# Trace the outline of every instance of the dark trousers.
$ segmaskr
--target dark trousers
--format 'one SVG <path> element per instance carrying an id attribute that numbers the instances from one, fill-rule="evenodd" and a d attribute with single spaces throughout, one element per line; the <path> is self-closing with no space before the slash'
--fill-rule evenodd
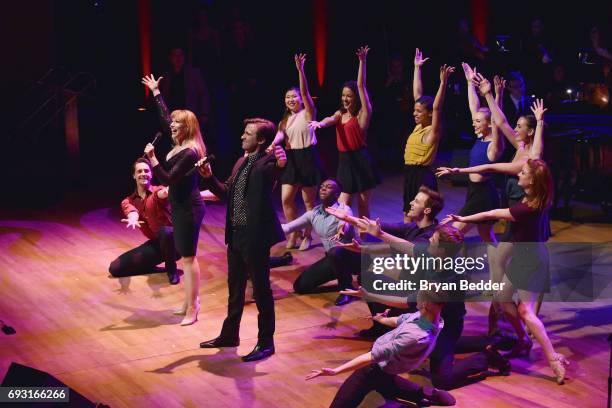
<path id="1" fill-rule="evenodd" d="M 253 293 L 258 311 L 258 344 L 272 344 L 275 327 L 275 316 L 273 294 L 270 286 L 269 247 L 254 242 L 247 236 L 246 229 L 240 228 L 233 231 L 232 239 L 227 249 L 228 273 L 228 287 L 229 291 L 228 304 L 228 313 L 221 332 L 221 337 L 228 339 L 239 339 L 239 328 L 245 302 L 245 291 L 247 279 L 249 276 L 253 284 Z"/>
<path id="2" fill-rule="evenodd" d="M 444 326 L 439 335 L 434 348 L 430 356 L 430 362 L 431 380 L 434 387 L 445 390 L 456 388 L 483 378 L 471 376 L 488 371 L 488 363 L 485 353 L 478 353 L 460 360 L 455 360 L 455 353 L 463 329 L 464 321 L 462 316 L 461 318 L 445 319 Z M 469 338 L 465 337 L 461 342 L 461 349 L 467 349 L 474 348 L 469 345 Z"/>
<path id="3" fill-rule="evenodd" d="M 421 386 L 413 382 L 399 376 L 386 373 L 376 364 L 372 364 L 354 371 L 345 381 L 341 386 L 330 406 L 333 408 L 343 408 L 358 407 L 369 392 L 374 391 L 379 392 L 385 399 L 393 399 L 400 398 L 404 400 L 415 402 L 419 401 L 424 397 Z"/>
<path id="4" fill-rule="evenodd" d="M 166 272 L 173 273 L 176 269 L 176 261 L 179 257 L 175 249 L 172 227 L 166 226 L 162 226 L 159 231 L 157 239 L 147 241 L 141 245 L 121 255 L 112 262 L 109 267 L 109 271 L 114 278 L 124 277 L 147 274 L 156 273 L 155 266 L 162 262 L 165 262 Z"/>
<path id="5" fill-rule="evenodd" d="M 360 255 L 343 248 L 337 247 L 332 247 L 323 258 L 311 265 L 298 277 L 294 283 L 294 291 L 301 294 L 313 292 L 319 286 L 333 280 L 338 279 L 338 289 L 345 289 L 352 288 L 352 274 L 360 274 L 361 266 L 361 259 Z"/>

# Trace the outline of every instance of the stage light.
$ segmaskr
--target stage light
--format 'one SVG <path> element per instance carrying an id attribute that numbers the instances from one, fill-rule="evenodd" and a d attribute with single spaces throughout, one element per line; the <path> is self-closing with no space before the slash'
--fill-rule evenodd
<path id="1" fill-rule="evenodd" d="M 141 112 L 148 110 L 144 107 L 139 107 L 136 109 L 140 112 Z"/>
<path id="2" fill-rule="evenodd" d="M 568 95 L 571 95 L 573 91 L 571 90 L 573 89 L 567 89 L 566 92 Z"/>

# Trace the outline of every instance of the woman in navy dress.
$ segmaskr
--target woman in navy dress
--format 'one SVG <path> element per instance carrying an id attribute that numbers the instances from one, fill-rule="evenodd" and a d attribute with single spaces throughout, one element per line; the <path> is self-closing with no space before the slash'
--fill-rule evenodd
<path id="1" fill-rule="evenodd" d="M 196 254 L 200 228 L 205 212 L 204 202 L 200 194 L 197 181 L 198 173 L 188 174 L 198 160 L 206 156 L 206 149 L 202 138 L 198 121 L 194 113 L 188 110 L 175 110 L 170 114 L 159 90 L 159 82 L 162 78 L 155 79 L 153 75 L 142 78 L 142 82 L 152 91 L 161 118 L 164 124 L 165 132 L 171 135 L 174 146 L 167 155 L 165 160 L 159 161 L 155 155 L 154 145 L 148 143 L 144 150 L 151 162 L 155 176 L 164 185 L 169 186 L 169 197 L 172 209 L 172 221 L 174 230 L 175 246 L 183 261 L 185 289 L 186 298 L 182 308 L 173 313 L 184 316 L 181 325 L 189 325 L 196 322 L 200 306 L 199 297 L 200 269 L 196 258 Z"/>

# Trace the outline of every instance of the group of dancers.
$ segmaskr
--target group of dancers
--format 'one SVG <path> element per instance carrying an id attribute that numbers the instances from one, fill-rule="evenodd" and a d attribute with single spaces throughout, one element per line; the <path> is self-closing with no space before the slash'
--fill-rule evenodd
<path id="1" fill-rule="evenodd" d="M 413 87 L 415 128 L 407 139 L 404 155 L 404 223 L 390 225 L 370 218 L 370 197 L 380 179 L 367 148 L 367 133 L 373 111 L 366 85 L 368 46 L 357 49 L 358 67 L 357 81 L 343 83 L 339 110 L 319 122 L 304 71 L 305 54 L 294 56 L 300 86 L 285 91 L 285 113 L 278 126 L 264 118 L 245 119 L 241 138 L 244 155 L 237 160 L 229 178 L 222 182 L 214 176 L 196 116 L 188 110 L 169 111 L 158 87 L 163 77 L 145 76 L 142 81 L 152 92 L 166 134 L 170 134 L 174 145 L 165 158 L 157 158 L 154 144 L 146 144 L 144 157 L 134 163 L 135 192 L 121 203 L 128 228 L 140 228 L 149 241 L 115 259 L 109 269 L 115 278 L 153 272 L 156 265 L 164 261 L 170 284 L 179 283 L 176 262 L 180 257 L 184 270 L 185 301 L 175 314 L 184 316 L 181 326 L 196 323 L 200 309 L 200 270 L 196 258 L 198 238 L 206 207 L 200 191 L 201 185 L 228 202 L 225 231 L 228 269 L 228 310 L 219 337 L 200 343 L 201 348 L 232 347 L 239 346 L 239 330 L 248 278 L 251 282 L 258 311 L 258 342 L 243 361 L 256 361 L 274 354 L 275 309 L 270 284 L 270 247 L 286 239 L 288 248 L 309 249 L 313 230 L 322 240 L 326 256 L 305 270 L 293 285 L 297 293 L 306 293 L 335 278 L 341 291 L 335 303 L 339 306 L 364 297 L 372 313 L 373 326 L 360 334 L 377 338 L 371 351 L 335 368 L 316 369 L 307 379 L 354 370 L 339 390 L 331 406 L 357 406 L 369 391 L 376 390 L 385 396 L 441 405 L 454 405 L 454 398 L 446 391 L 471 381 L 473 375 L 493 367 L 503 374 L 509 374 L 509 359 L 528 354 L 533 344 L 526 328 L 540 344 L 558 383 L 564 383 L 567 358 L 556 352 L 536 311 L 540 295 L 549 290 L 548 258 L 543 244 L 548 238 L 548 212 L 553 192 L 551 173 L 543 159 L 544 106 L 540 99 L 532 105 L 533 115 L 521 116 L 513 130 L 499 106 L 506 82 L 497 76 L 492 84 L 472 67 L 462 64 L 468 86 L 468 100 L 477 139 L 471 149 L 469 168 L 432 167 L 443 132 L 442 112 L 448 80 L 455 68 L 445 65 L 439 68 L 440 85 L 434 98 L 423 94 L 421 72 L 427 60 L 418 48 L 415 53 Z M 415 299 L 378 295 L 353 286 L 353 276 L 361 272 L 360 254 L 369 250 L 358 238 L 367 234 L 389 243 L 389 250 L 424 256 L 455 256 L 463 242 L 465 233 L 474 226 L 487 247 L 491 281 L 504 282 L 504 290 L 492 297 L 489 333 L 476 339 L 461 335 L 466 308 L 463 301 L 447 301 L 424 291 L 418 295 L 416 312 L 404 313 Z M 436 217 L 445 204 L 438 191 L 437 178 L 456 173 L 470 174 L 464 207 L 438 223 Z M 339 156 L 337 178 L 326 178 L 317 153 L 316 129 L 335 125 Z M 500 355 L 500 337 L 495 336 L 496 318 L 502 312 L 518 336 L 507 355 Z M 429 357 L 433 387 L 423 387 L 396 375 L 416 368 Z M 492 173 L 508 174 L 506 190 L 510 208 L 502 208 Z M 282 205 L 287 224 L 280 224 L 274 208 L 272 192 L 278 180 L 282 184 Z M 499 162 L 507 140 L 517 151 L 510 163 Z M 492 229 L 496 220 L 507 220 L 507 229 L 499 243 Z M 300 189 L 307 213 L 298 217 L 295 198 Z M 455 362 L 454 354 L 463 350 L 480 352 Z M 358 217 L 353 216 L 350 207 L 353 196 L 357 198 Z M 152 174 L 163 186 L 151 186 Z M 484 98 L 488 107 L 481 107 L 479 94 Z M 315 205 L 318 185 L 321 205 Z M 512 293 L 518 292 L 518 304 L 512 301 Z M 536 244 L 528 247 L 517 244 L 525 242 Z"/>

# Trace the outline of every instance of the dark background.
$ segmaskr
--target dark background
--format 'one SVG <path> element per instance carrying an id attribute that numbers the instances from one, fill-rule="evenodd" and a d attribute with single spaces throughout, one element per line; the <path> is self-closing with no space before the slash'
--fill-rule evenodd
<path id="1" fill-rule="evenodd" d="M 7 187 L 3 189 L 2 205 L 43 207 L 55 202 L 68 192 L 83 191 L 98 187 L 116 191 L 110 199 L 113 203 L 131 189 L 130 166 L 160 126 L 140 83 L 142 75 L 138 19 L 138 1 L 63 1 L 41 0 L 4 4 L 0 15 L 2 64 L 1 87 L 6 127 L 3 136 L 2 172 L 8 176 Z M 248 101 L 245 116 L 264 116 L 278 123 L 284 110 L 283 96 L 286 88 L 298 83 L 292 55 L 297 52 L 308 53 L 306 68 L 312 95 L 317 97 L 318 119 L 332 114 L 338 105 L 342 81 L 356 79 L 357 63 L 355 49 L 367 43 L 371 49 L 368 61 L 368 84 L 374 107 L 374 116 L 369 134 L 370 148 L 386 168 L 401 168 L 404 139 L 387 143 L 387 148 L 397 142 L 397 157 L 381 157 L 378 140 L 383 138 L 378 107 L 390 55 L 398 53 L 405 57 L 407 79 L 411 79 L 414 48 L 418 46 L 430 59 L 424 70 L 425 93 L 436 94 L 439 64 L 449 63 L 458 67 L 454 79 L 459 85 L 465 82 L 457 53 L 455 26 L 459 18 L 472 16 L 471 1 L 328 1 L 327 60 L 323 87 L 318 86 L 315 66 L 313 24 L 314 2 L 297 0 L 280 2 L 190 1 L 151 1 L 152 72 L 159 73 L 167 69 L 167 53 L 171 47 L 187 45 L 188 34 L 194 23 L 194 11 L 200 6 L 207 5 L 211 22 L 223 36 L 231 6 L 239 5 L 244 19 L 251 26 L 253 41 L 251 54 L 241 62 L 240 70 L 257 79 L 257 93 L 238 95 Z M 601 24 L 604 44 L 610 49 L 609 25 L 612 20 L 611 2 L 586 1 L 574 2 L 490 1 L 488 5 L 487 42 L 493 48 L 495 35 L 508 33 L 516 41 L 526 35 L 532 18 L 540 17 L 545 21 L 547 36 L 555 42 L 558 60 L 565 62 L 570 75 L 576 75 L 576 52 L 589 42 L 588 29 L 593 24 Z M 44 92 L 36 81 L 54 66 L 49 84 L 80 72 L 73 84 L 75 89 L 86 89 L 79 98 L 80 144 L 80 171 L 76 172 L 67 165 L 61 112 L 48 124 L 22 125 L 44 100 Z M 442 149 L 448 151 L 463 144 L 458 134 L 470 128 L 465 95 L 449 92 L 446 113 L 452 123 Z M 211 135 L 224 150 L 216 152 L 221 177 L 237 157 L 241 123 L 233 117 L 229 128 Z M 335 174 L 336 147 L 333 129 L 318 131 L 319 145 L 328 173 Z M 479 66 L 485 74 L 503 73 L 520 65 L 520 61 L 492 54 Z M 219 81 L 225 86 L 232 78 L 223 78 Z M 405 117 L 412 127 L 412 117 Z"/>

